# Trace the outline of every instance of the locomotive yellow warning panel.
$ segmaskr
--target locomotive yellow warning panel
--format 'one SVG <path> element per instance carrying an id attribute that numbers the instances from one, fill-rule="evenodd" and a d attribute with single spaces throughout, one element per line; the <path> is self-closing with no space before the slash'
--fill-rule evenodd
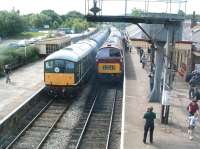
<path id="1" fill-rule="evenodd" d="M 49 85 L 53 85 L 58 86 L 56 85 L 60 86 L 73 85 L 74 85 L 75 81 L 74 83 L 74 75 L 73 73 L 69 74 L 59 73 L 45 73 L 45 84 Z"/>
<path id="2" fill-rule="evenodd" d="M 120 64 L 118 63 L 99 63 L 98 66 L 98 73 L 121 73 L 120 66 Z"/>

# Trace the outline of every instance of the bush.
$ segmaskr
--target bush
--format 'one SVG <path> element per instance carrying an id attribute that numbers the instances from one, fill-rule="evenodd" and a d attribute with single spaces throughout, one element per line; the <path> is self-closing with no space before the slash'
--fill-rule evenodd
<path id="1" fill-rule="evenodd" d="M 3 74 L 3 67 L 4 65 L 9 63 L 10 65 L 11 63 L 11 69 L 14 69 L 22 65 L 35 61 L 39 59 L 39 54 L 37 48 L 33 47 L 27 47 L 26 50 L 26 57 L 25 54 L 25 48 L 23 47 L 21 48 L 13 49 L 11 48 L 5 49 L 1 51 L 0 58 L 0 76 L 4 75 Z"/>

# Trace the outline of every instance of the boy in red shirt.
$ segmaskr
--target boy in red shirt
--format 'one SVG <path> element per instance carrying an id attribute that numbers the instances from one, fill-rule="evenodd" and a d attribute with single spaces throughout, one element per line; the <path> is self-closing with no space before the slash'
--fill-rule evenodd
<path id="1" fill-rule="evenodd" d="M 198 112 L 196 113 L 199 113 L 199 107 L 197 103 L 197 100 L 195 99 L 193 99 L 192 102 L 191 101 L 187 107 L 188 113 L 189 111 L 189 116 L 193 116 L 194 114 L 194 113 Z"/>

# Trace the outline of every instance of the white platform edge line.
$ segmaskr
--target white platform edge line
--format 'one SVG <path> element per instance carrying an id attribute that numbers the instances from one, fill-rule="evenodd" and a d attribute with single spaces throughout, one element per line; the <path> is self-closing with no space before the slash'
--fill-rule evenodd
<path id="1" fill-rule="evenodd" d="M 38 90 L 34 93 L 34 94 L 27 98 L 27 100 L 26 100 L 16 108 L 9 114 L 6 116 L 1 120 L 0 119 L 0 124 L 1 126 L 4 122 L 5 121 L 10 117 L 23 106 L 28 102 L 29 102 L 29 100 L 39 93 L 43 88 L 44 90 L 44 86 L 43 86 Z"/>
<path id="2" fill-rule="evenodd" d="M 124 74 L 123 89 L 123 93 L 122 108 L 122 119 L 121 134 L 121 138 L 120 149 L 124 149 L 124 131 L 125 127 L 124 129 L 125 117 L 125 100 L 126 88 L 125 90 L 126 84 L 126 73 L 125 69 L 126 71 L 125 66 L 125 53 L 124 56 Z"/>

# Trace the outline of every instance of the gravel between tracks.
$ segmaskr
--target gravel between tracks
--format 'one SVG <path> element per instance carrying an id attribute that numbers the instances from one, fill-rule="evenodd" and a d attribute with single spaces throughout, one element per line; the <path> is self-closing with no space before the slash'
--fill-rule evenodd
<path id="1" fill-rule="evenodd" d="M 45 143 L 42 148 L 47 149 L 64 149 L 68 146 L 69 138 L 70 140 L 70 135 L 73 129 L 76 125 L 78 121 L 85 106 L 85 103 L 87 99 L 91 92 L 93 85 L 92 87 L 92 83 L 91 83 L 87 85 L 85 89 L 82 90 L 80 96 L 77 97 L 76 100 L 74 100 L 72 104 L 67 111 L 63 116 L 59 123 L 58 123 L 56 127 L 53 131 L 50 136 Z"/>

